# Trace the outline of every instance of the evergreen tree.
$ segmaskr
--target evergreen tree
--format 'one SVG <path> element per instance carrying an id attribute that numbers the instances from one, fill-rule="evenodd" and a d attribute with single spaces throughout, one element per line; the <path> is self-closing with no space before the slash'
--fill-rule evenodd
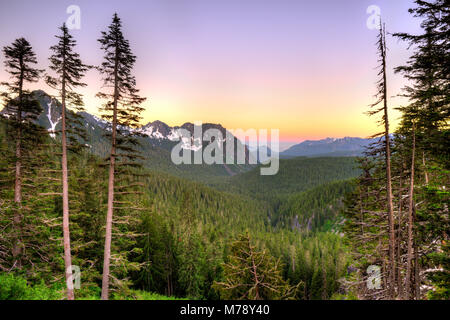
<path id="1" fill-rule="evenodd" d="M 72 265 L 69 224 L 69 193 L 67 155 L 68 145 L 67 131 L 80 133 L 82 126 L 74 127 L 66 120 L 67 116 L 66 110 L 69 106 L 76 107 L 78 112 L 82 110 L 82 96 L 74 91 L 78 87 L 86 86 L 87 85 L 79 81 L 89 68 L 87 65 L 83 64 L 79 57 L 79 53 L 73 52 L 76 42 L 70 34 L 64 23 L 60 29 L 62 34 L 55 37 L 59 40 L 57 45 L 51 47 L 53 54 L 50 58 L 50 69 L 56 73 L 57 77 L 47 76 L 46 81 L 51 87 L 57 90 L 61 100 L 61 136 L 62 156 L 61 160 L 62 174 L 63 225 L 64 249 L 64 256 L 66 273 L 67 291 L 67 298 L 72 301 L 74 297 L 72 279 Z"/>
<path id="2" fill-rule="evenodd" d="M 133 282 L 136 287 L 151 292 L 159 292 L 169 296 L 173 296 L 173 283 L 175 276 L 175 272 L 174 268 L 176 261 L 173 238 L 162 218 L 154 213 L 145 212 L 142 217 L 142 221 L 139 228 L 141 233 L 146 235 L 138 240 L 137 245 L 142 248 L 142 254 L 136 256 L 136 260 L 144 265 L 141 269 L 133 275 Z"/>
<path id="3" fill-rule="evenodd" d="M 135 166 L 138 158 L 136 147 L 136 142 L 133 129 L 139 125 L 140 118 L 139 114 L 144 109 L 139 105 L 146 100 L 139 96 L 139 91 L 136 87 L 135 77 L 131 73 L 136 60 L 130 49 L 129 42 L 124 37 L 122 31 L 122 22 L 115 13 L 107 32 L 102 32 L 102 36 L 99 40 L 101 47 L 105 52 L 104 61 L 98 69 L 102 75 L 105 87 L 112 88 L 112 92 L 98 92 L 98 97 L 108 100 L 101 109 L 104 119 L 110 121 L 110 128 L 111 149 L 109 157 L 109 169 L 108 192 L 104 258 L 102 292 L 102 299 L 107 300 L 109 296 L 109 289 L 113 212 L 118 202 L 115 198 L 115 175 L 122 165 L 121 173 L 129 173 L 129 168 Z"/>
<path id="4" fill-rule="evenodd" d="M 373 136 L 384 135 L 384 140 L 385 171 L 386 173 L 386 203 L 389 226 L 389 261 L 388 265 L 390 294 L 392 298 L 394 294 L 395 272 L 395 240 L 394 217 L 391 169 L 391 147 L 389 127 L 387 81 L 387 67 L 386 54 L 387 50 L 386 43 L 386 35 L 385 24 L 380 20 L 380 30 L 377 43 L 379 55 L 380 69 L 379 74 L 380 78 L 378 82 L 378 90 L 376 95 L 378 99 L 371 107 L 376 109 L 369 112 L 369 115 L 374 115 L 382 112 L 382 117 L 381 122 L 384 126 L 384 131 L 381 133 Z M 382 106 L 378 107 L 377 106 L 382 103 Z"/>
<path id="5" fill-rule="evenodd" d="M 322 298 L 322 294 L 324 285 L 323 276 L 323 271 L 321 267 L 316 264 L 316 267 L 314 268 L 314 272 L 311 280 L 310 297 L 311 300 L 321 300 Z"/>
<path id="6" fill-rule="evenodd" d="M 405 295 L 408 300 L 415 290 L 416 297 L 420 296 L 419 292 L 421 279 L 412 275 L 413 245 L 414 242 L 423 255 L 430 255 L 437 263 L 434 267 L 439 266 L 444 254 L 440 246 L 432 248 L 428 247 L 428 243 L 439 243 L 448 239 L 448 208 L 443 204 L 449 197 L 448 191 L 442 187 L 448 185 L 448 179 L 444 178 L 449 166 L 449 121 L 450 85 L 449 70 L 450 58 L 448 53 L 450 48 L 450 9 L 448 1 L 444 0 L 426 1 L 416 0 L 417 6 L 409 11 L 415 17 L 422 18 L 421 27 L 424 33 L 420 34 L 397 33 L 393 35 L 409 43 L 409 47 L 415 49 L 406 65 L 396 68 L 396 72 L 402 73 L 411 83 L 403 89 L 405 96 L 409 98 L 410 105 L 400 108 L 402 115 L 402 122 L 398 133 L 405 137 L 405 142 L 410 144 L 409 150 L 412 155 L 410 175 L 411 181 L 409 197 L 408 254 Z M 418 188 L 414 188 L 414 166 L 418 166 L 422 173 L 423 179 L 419 180 Z M 418 150 L 422 160 L 420 165 L 415 164 L 414 155 Z M 414 266 L 418 266 L 420 262 L 416 258 Z M 413 277 L 415 281 L 415 286 L 410 285 Z M 412 216 L 416 217 L 417 222 L 412 220 Z M 419 198 L 415 202 L 412 197 Z M 431 273 L 430 278 L 435 279 Z M 413 233 L 412 228 L 417 231 Z"/>
<path id="7" fill-rule="evenodd" d="M 417 7 L 409 11 L 415 16 L 422 18 L 423 34 L 417 35 L 402 33 L 394 35 L 408 42 L 414 51 L 406 65 L 396 68 L 397 72 L 403 73 L 410 83 L 403 91 L 410 101 L 409 105 L 399 108 L 402 113 L 401 123 L 395 134 L 391 151 L 392 191 L 397 197 L 393 203 L 397 209 L 394 227 L 396 236 L 393 247 L 389 238 L 389 257 L 395 249 L 396 271 L 392 270 L 391 258 L 386 263 L 383 255 L 386 231 L 380 215 L 385 199 L 382 183 L 388 179 L 388 167 L 380 165 L 388 150 L 375 146 L 367 152 L 366 164 L 372 162 L 373 166 L 363 166 L 364 174 L 359 178 L 356 192 L 348 199 L 345 212 L 346 220 L 344 230 L 354 249 L 355 264 L 363 270 L 370 264 L 376 264 L 382 266 L 382 277 L 387 271 L 388 283 L 383 276 L 383 289 L 389 284 L 389 298 L 420 299 L 424 297 L 423 284 L 432 287 L 427 296 L 435 298 L 442 298 L 446 296 L 445 286 L 447 282 L 448 268 L 446 247 L 449 236 L 448 202 L 449 200 L 448 181 L 448 128 L 449 80 L 448 76 L 449 20 L 448 0 L 437 0 L 433 2 L 416 0 Z M 373 292 L 361 286 L 355 285 L 357 296 L 364 298 L 386 298 L 382 290 Z M 356 284 L 365 277 L 356 277 Z M 374 112 L 382 112 L 381 108 Z M 427 275 L 429 281 L 422 275 Z"/>
<path id="8" fill-rule="evenodd" d="M 450 34 L 449 30 L 450 20 L 450 13 L 448 1 L 444 0 L 437 0 L 433 2 L 419 0 L 415 1 L 418 7 L 409 10 L 414 16 L 423 19 L 421 26 L 424 32 L 420 34 L 397 33 L 393 35 L 409 43 L 409 48 L 413 48 L 414 52 L 405 65 L 396 68 L 396 72 L 402 73 L 411 83 L 403 89 L 404 95 L 410 99 L 410 105 L 401 109 L 405 115 L 413 119 L 416 125 L 417 143 L 422 150 L 424 167 L 426 156 L 432 153 L 435 158 L 439 158 L 443 163 L 449 163 L 448 134 L 448 125 L 450 114 L 448 106 L 450 102 L 450 87 L 449 68 L 450 60 L 448 52 L 450 47 Z"/>
<path id="9" fill-rule="evenodd" d="M 224 264 L 224 282 L 215 282 L 215 286 L 220 292 L 222 297 L 226 299 L 238 299 L 259 300 L 264 299 L 268 300 L 287 299 L 293 297 L 296 293 L 298 286 L 292 287 L 282 277 L 282 268 L 279 261 L 275 260 L 266 250 L 258 250 L 251 242 L 249 233 L 241 235 L 232 245 L 230 251 L 229 261 Z"/>
<path id="10" fill-rule="evenodd" d="M 37 64 L 36 56 L 29 42 L 23 38 L 18 38 L 11 45 L 3 47 L 5 69 L 11 75 L 11 81 L 2 83 L 8 90 L 1 93 L 5 101 L 6 110 L 12 123 L 15 145 L 15 177 L 14 192 L 15 212 L 13 220 L 17 232 L 20 228 L 22 209 L 21 202 L 22 204 L 23 164 L 24 158 L 25 140 L 39 133 L 39 128 L 35 126 L 33 122 L 42 110 L 38 102 L 32 98 L 28 90 L 26 90 L 24 86 L 26 82 L 37 82 L 43 70 L 36 69 L 33 65 Z M 14 267 L 21 268 L 21 261 L 20 257 L 22 250 L 20 236 L 18 236 L 12 249 L 12 254 L 14 258 Z"/>

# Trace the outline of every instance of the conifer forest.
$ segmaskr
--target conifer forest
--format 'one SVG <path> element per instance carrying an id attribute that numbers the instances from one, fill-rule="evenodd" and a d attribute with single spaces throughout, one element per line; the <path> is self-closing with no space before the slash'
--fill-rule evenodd
<path id="1" fill-rule="evenodd" d="M 301 115 L 317 114 L 314 119 L 326 118 L 330 126 L 310 123 L 282 106 L 314 87 L 297 88 L 295 94 L 280 88 L 258 90 L 258 104 L 279 91 L 287 94 L 276 98 L 278 106 L 269 107 L 274 118 L 266 117 L 264 105 L 251 109 L 250 81 L 273 81 L 263 68 L 281 68 L 273 74 L 290 72 L 281 59 L 261 64 L 257 53 L 275 48 L 255 47 L 250 59 L 243 48 L 232 63 L 258 65 L 255 76 L 219 64 L 202 75 L 205 87 L 202 131 L 213 128 L 220 133 L 231 132 L 232 126 L 253 126 L 273 120 L 283 141 L 284 119 L 293 123 L 290 135 L 306 126 L 317 131 L 297 136 L 298 140 L 288 151 L 274 149 L 274 136 L 267 141 L 268 159 L 261 158 L 262 144 L 256 148 L 236 135 L 220 146 L 221 138 L 200 140 L 182 138 L 178 132 L 196 133 L 195 118 L 184 117 L 190 102 L 175 104 L 181 93 L 168 91 L 157 79 L 175 79 L 169 88 L 183 92 L 196 87 L 195 81 L 182 82 L 195 70 L 207 67 L 222 48 L 196 48 L 203 36 L 218 43 L 235 40 L 195 29 L 180 17 L 171 29 L 193 28 L 202 34 L 188 39 L 180 36 L 172 41 L 190 42 L 184 61 L 196 61 L 192 70 L 173 59 L 182 53 L 165 51 L 166 61 L 151 50 L 167 41 L 157 28 L 146 38 L 145 31 L 135 32 L 132 14 L 140 10 L 110 3 L 107 22 L 81 6 L 81 29 L 77 30 L 65 12 L 35 28 L 26 20 L 0 26 L 1 41 L 0 105 L 0 300 L 413 300 L 450 300 L 450 2 L 446 0 L 408 0 L 403 20 L 416 26 L 415 32 L 400 29 L 389 19 L 387 8 L 377 17 L 375 30 L 365 30 L 369 48 L 355 47 L 360 63 L 366 66 L 345 98 L 360 96 L 362 78 L 370 80 L 369 94 L 355 112 L 344 104 L 337 111 L 311 107 Z M 341 88 L 360 66 L 341 61 L 339 50 L 321 48 L 329 53 L 330 63 L 351 69 L 329 80 Z M 228 148 L 228 143 L 243 151 L 244 162 L 195 163 L 213 146 L 215 159 L 239 158 L 238 151 Z M 216 19 L 228 19 L 230 33 L 241 41 L 247 35 L 239 33 L 237 20 L 246 18 L 243 10 Z M 228 119 L 220 116 L 228 100 L 209 101 L 219 89 L 234 97 L 237 109 L 230 107 Z M 341 21 L 333 21 L 327 29 L 336 42 L 348 40 L 339 32 Z M 259 29 L 260 38 L 247 39 L 255 44 L 269 38 L 280 45 L 285 39 Z M 226 84 L 206 73 L 216 71 L 224 76 L 231 74 L 243 85 Z M 174 163 L 173 156 L 177 144 L 194 163 Z M 335 88 L 322 86 L 314 98 L 325 99 Z M 0 20 L 10 11 L 23 9 L 2 2 Z M 193 50 L 205 51 L 214 57 L 196 60 Z M 277 174 L 262 174 L 262 169 L 277 163 Z M 343 116 L 355 117 L 351 125 L 338 124 Z M 322 62 L 308 61 L 312 68 L 321 69 Z M 335 138 L 322 139 L 336 126 Z M 262 19 L 263 14 L 256 9 L 251 19 Z M 347 137 L 360 130 L 361 139 Z M 308 39 L 315 43 L 313 26 Z M 165 75 L 152 78 L 154 69 Z M 311 51 L 306 41 L 301 50 Z"/>

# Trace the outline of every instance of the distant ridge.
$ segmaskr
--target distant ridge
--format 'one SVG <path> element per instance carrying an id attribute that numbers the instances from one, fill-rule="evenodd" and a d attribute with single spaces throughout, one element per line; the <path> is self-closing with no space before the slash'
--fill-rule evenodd
<path id="1" fill-rule="evenodd" d="M 367 139 L 356 137 L 345 137 L 343 138 L 328 138 L 320 140 L 308 140 L 293 146 L 279 154 L 281 158 L 289 158 L 303 156 L 309 157 L 326 156 L 361 156 L 366 147 L 378 139 Z"/>

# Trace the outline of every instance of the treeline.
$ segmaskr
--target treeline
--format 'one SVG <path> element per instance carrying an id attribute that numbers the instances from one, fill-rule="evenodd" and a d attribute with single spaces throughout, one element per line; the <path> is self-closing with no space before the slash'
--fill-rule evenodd
<path id="1" fill-rule="evenodd" d="M 220 182 L 210 183 L 212 187 L 232 193 L 245 195 L 269 203 L 273 211 L 278 211 L 281 204 L 288 200 L 290 196 L 300 193 L 321 185 L 336 181 L 349 179 L 357 177 L 360 171 L 354 157 L 327 157 L 313 158 L 299 157 L 291 159 L 280 159 L 279 171 L 276 175 L 268 176 L 264 176 L 260 175 L 259 169 L 253 169 L 248 172 L 221 180 Z"/>
<path id="2" fill-rule="evenodd" d="M 291 195 L 287 200 L 282 203 L 278 211 L 274 212 L 271 217 L 272 225 L 282 228 L 290 228 L 294 230 L 310 232 L 319 231 L 335 231 L 339 230 L 341 221 L 341 216 L 344 206 L 343 202 L 345 195 L 353 191 L 355 187 L 353 179 L 327 183 L 303 192 Z"/>
<path id="3" fill-rule="evenodd" d="M 372 115 L 380 113 L 383 126 L 380 141 L 369 148 L 365 156 L 359 160 L 362 173 L 358 180 L 356 189 L 347 200 L 345 232 L 353 251 L 355 272 L 344 286 L 348 293 L 362 299 L 450 299 L 449 240 L 450 221 L 449 216 L 449 151 L 450 55 L 450 8 L 447 0 L 437 0 L 432 2 L 416 0 L 417 7 L 409 12 L 421 20 L 422 33 L 418 35 L 402 33 L 393 34 L 396 38 L 407 42 L 413 52 L 406 65 L 397 67 L 395 71 L 404 75 L 410 84 L 401 93 L 409 99 L 409 105 L 399 108 L 402 114 L 400 126 L 392 136 L 389 130 L 389 97 L 394 93 L 387 93 L 388 79 L 387 75 L 388 55 L 385 26 L 380 21 L 380 33 L 378 39 L 378 46 L 380 66 L 377 100 L 368 113 Z"/>

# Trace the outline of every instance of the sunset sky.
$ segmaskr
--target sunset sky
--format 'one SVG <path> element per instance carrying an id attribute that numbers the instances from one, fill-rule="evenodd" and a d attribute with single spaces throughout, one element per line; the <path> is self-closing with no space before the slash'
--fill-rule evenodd
<path id="1" fill-rule="evenodd" d="M 25 37 L 34 48 L 41 68 L 48 68 L 49 46 L 55 44 L 57 29 L 69 16 L 66 12 L 68 5 L 78 5 L 81 10 L 81 29 L 71 31 L 78 42 L 77 50 L 86 64 L 99 65 L 103 59 L 97 39 L 110 23 L 114 12 L 122 19 L 125 34 L 137 59 L 135 73 L 142 95 L 148 97 L 143 123 L 158 120 L 174 125 L 197 121 L 219 123 L 230 129 L 279 129 L 284 147 L 303 140 L 331 137 L 357 136 L 364 137 L 377 132 L 375 121 L 364 114 L 373 98 L 377 76 L 376 31 L 367 28 L 367 8 L 371 5 L 379 6 L 389 32 L 420 32 L 419 22 L 406 11 L 413 6 L 413 0 L 318 0 L 314 1 L 290 0 L 191 0 L 115 1 L 46 1 L 1 1 L 0 3 L 0 46 L 10 45 L 17 37 Z M 98 71 L 90 71 L 85 80 L 89 86 L 82 90 L 88 112 L 96 114 L 100 101 L 94 97 L 102 85 Z M 390 70 L 405 62 L 410 53 L 406 45 L 388 36 L 388 66 Z M 394 96 L 401 93 L 400 89 L 405 83 L 402 77 L 391 72 L 389 79 L 389 95 Z M 3 70 L 3 54 L 0 58 L 0 81 L 8 81 L 8 76 Z M 403 99 L 393 97 L 390 101 L 391 108 L 407 103 Z M 28 87 L 42 89 L 54 93 L 41 81 Z M 394 126 L 399 115 L 392 110 L 391 114 Z"/>

